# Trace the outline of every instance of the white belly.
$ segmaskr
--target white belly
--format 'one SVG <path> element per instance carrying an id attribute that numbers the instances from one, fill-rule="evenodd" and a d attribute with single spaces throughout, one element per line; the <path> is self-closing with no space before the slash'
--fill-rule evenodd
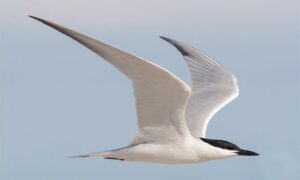
<path id="1" fill-rule="evenodd" d="M 173 143 L 171 144 L 141 144 L 134 146 L 111 152 L 109 156 L 111 158 L 123 159 L 127 161 L 139 161 L 155 163 L 174 164 L 193 163 L 197 163 L 205 161 L 211 160 L 203 150 L 202 152 L 200 146 L 189 143 Z"/>

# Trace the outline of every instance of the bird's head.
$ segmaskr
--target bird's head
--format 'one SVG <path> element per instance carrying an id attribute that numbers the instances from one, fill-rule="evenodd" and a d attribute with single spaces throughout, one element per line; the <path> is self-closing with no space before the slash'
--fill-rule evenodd
<path id="1" fill-rule="evenodd" d="M 236 145 L 230 142 L 223 140 L 210 139 L 204 138 L 199 138 L 203 141 L 215 147 L 220 148 L 224 150 L 227 150 L 232 152 L 236 155 L 249 156 L 258 156 L 259 154 L 255 152 L 248 150 L 242 149 Z"/>

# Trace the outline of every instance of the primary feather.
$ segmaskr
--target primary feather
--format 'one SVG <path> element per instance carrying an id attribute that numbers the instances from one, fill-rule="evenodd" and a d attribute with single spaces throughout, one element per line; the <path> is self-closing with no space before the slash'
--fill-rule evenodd
<path id="1" fill-rule="evenodd" d="M 191 76 L 191 93 L 186 109 L 185 117 L 187 122 L 188 127 L 193 137 L 205 137 L 207 126 L 209 121 L 214 114 L 220 109 L 235 98 L 237 97 L 239 92 L 236 79 L 233 74 L 218 63 L 214 60 L 198 50 L 188 45 L 172 39 L 164 37 L 160 37 L 167 41 L 176 47 L 181 53 L 184 57 L 189 69 Z"/>

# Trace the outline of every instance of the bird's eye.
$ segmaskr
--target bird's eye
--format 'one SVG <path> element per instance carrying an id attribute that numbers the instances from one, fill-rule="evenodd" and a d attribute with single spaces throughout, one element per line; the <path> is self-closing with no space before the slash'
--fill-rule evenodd
<path id="1" fill-rule="evenodd" d="M 225 146 L 225 149 L 232 150 L 234 149 L 230 146 Z"/>

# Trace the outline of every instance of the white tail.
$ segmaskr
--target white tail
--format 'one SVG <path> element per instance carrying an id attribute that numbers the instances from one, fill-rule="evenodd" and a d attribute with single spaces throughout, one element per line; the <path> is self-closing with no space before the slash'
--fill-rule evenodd
<path id="1" fill-rule="evenodd" d="M 87 154 L 74 156 L 68 157 L 71 158 L 78 158 L 93 157 L 103 157 L 105 158 L 110 156 L 112 152 L 113 151 L 102 151 L 104 152 L 99 152 Z"/>

